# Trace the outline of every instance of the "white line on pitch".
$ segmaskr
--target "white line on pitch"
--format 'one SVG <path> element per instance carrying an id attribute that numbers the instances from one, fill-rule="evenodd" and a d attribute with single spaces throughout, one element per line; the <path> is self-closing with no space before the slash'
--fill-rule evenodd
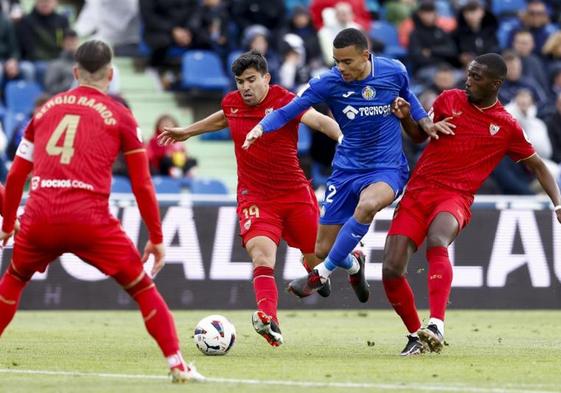
<path id="1" fill-rule="evenodd" d="M 561 393 L 559 390 L 553 391 L 520 389 L 483 387 L 475 387 L 457 384 L 451 385 L 443 385 L 430 384 L 424 385 L 417 383 L 413 384 L 367 383 L 337 382 L 317 382 L 262 380 L 248 379 L 213 378 L 207 378 L 207 382 L 214 383 L 239 384 L 246 385 L 267 385 L 308 387 L 331 388 L 366 389 L 393 390 L 426 391 L 434 391 L 482 393 Z M 93 373 L 69 371 L 0 369 L 0 373 L 38 375 L 58 376 L 87 377 L 145 380 L 166 380 L 170 378 L 160 375 L 124 374 L 110 373 Z"/>

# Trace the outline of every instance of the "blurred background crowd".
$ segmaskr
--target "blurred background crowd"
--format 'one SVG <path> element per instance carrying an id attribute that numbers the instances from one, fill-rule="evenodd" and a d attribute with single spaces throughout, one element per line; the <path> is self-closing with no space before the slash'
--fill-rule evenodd
<path id="1" fill-rule="evenodd" d="M 466 67 L 475 56 L 489 52 L 501 53 L 506 60 L 508 71 L 499 99 L 520 123 L 537 150 L 558 177 L 560 172 L 561 148 L 561 2 L 553 0 L 171 0 L 59 0 L 0 0 L 0 115 L 4 132 L 0 133 L 0 177 L 2 181 L 17 146 L 24 127 L 35 107 L 42 105 L 48 97 L 73 86 L 72 70 L 73 54 L 82 39 L 93 37 L 103 39 L 112 45 L 117 56 L 134 58 L 142 71 L 154 74 L 160 87 L 171 94 L 184 92 L 213 93 L 218 97 L 214 109 L 218 109 L 219 97 L 235 87 L 229 68 L 233 60 L 244 51 L 256 49 L 267 58 L 273 81 L 296 93 L 311 78 L 333 66 L 332 40 L 339 31 L 348 27 L 361 28 L 370 39 L 372 53 L 401 60 L 409 71 L 411 88 L 428 110 L 439 93 L 449 88 L 463 88 Z M 154 134 L 146 141 L 153 175 L 181 180 L 180 185 L 190 186 L 199 162 L 188 154 L 184 143 L 165 148 L 158 145 L 154 139 L 162 125 L 175 125 L 179 122 L 170 114 L 160 113 L 153 118 Z M 329 173 L 335 145 L 321 134 L 303 126 L 300 130 L 299 152 L 303 166 L 317 188 L 322 187 Z M 482 188 L 481 193 L 525 195 L 541 192 L 534 178 L 521 165 L 505 159 Z M 412 169 L 423 147 L 405 141 L 405 150 Z M 120 72 L 116 76 L 109 93 L 126 106 L 128 101 L 122 95 Z M 126 177 L 126 169 L 116 164 L 115 175 Z M 225 130 L 214 136 L 226 141 L 229 133 Z M 327 109 L 320 106 L 318 110 L 327 113 Z"/>

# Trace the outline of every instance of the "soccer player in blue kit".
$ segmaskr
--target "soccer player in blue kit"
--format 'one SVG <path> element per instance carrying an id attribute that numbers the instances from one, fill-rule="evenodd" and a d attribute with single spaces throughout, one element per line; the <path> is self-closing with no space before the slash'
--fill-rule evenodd
<path id="1" fill-rule="evenodd" d="M 352 251 L 366 233 L 377 212 L 389 205 L 402 192 L 409 175 L 409 170 L 402 146 L 400 121 L 392 112 L 406 100 L 410 105 L 410 117 L 402 120 L 404 129 L 414 141 L 424 140 L 427 135 L 438 139 L 438 133 L 454 134 L 446 121 L 434 124 L 410 89 L 406 68 L 399 61 L 375 56 L 368 51 L 368 41 L 362 32 L 352 27 L 339 32 L 333 41 L 335 66 L 329 71 L 311 80 L 304 91 L 285 106 L 270 113 L 247 134 L 243 148 L 247 148 L 265 133 L 275 131 L 314 104 L 326 102 L 343 132 L 343 138 L 337 149 L 332 163 L 333 171 L 327 182 L 325 196 L 321 210 L 320 224 L 315 249 L 316 256 L 324 260 L 306 276 L 289 283 L 289 291 L 300 297 L 307 297 L 323 286 L 337 267 L 345 269 L 349 274 L 349 281 L 360 302 L 366 302 L 369 297 L 369 287 L 364 274 L 365 256 L 360 250 Z"/>

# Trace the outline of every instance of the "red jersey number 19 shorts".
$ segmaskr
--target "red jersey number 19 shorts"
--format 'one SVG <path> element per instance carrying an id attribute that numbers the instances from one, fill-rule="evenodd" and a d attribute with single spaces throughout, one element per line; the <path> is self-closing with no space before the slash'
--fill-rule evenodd
<path id="1" fill-rule="evenodd" d="M 459 224 L 460 231 L 469 223 L 471 216 L 470 207 L 473 201 L 473 196 L 439 188 L 431 187 L 427 187 L 421 190 L 406 191 L 402 199 L 396 208 L 388 235 L 401 235 L 409 237 L 419 248 L 423 242 L 426 236 L 430 225 L 437 215 L 443 212 L 447 212 L 453 215 Z"/>
<path id="2" fill-rule="evenodd" d="M 237 211 L 240 227 L 240 234 L 244 247 L 250 239 L 259 236 L 265 236 L 271 239 L 278 245 L 281 238 L 285 240 L 289 246 L 299 249 L 304 253 L 314 253 L 315 244 L 318 227 L 319 211 L 317 199 L 311 187 L 307 185 L 284 196 L 266 200 L 260 200 L 238 196 L 238 206 Z"/>

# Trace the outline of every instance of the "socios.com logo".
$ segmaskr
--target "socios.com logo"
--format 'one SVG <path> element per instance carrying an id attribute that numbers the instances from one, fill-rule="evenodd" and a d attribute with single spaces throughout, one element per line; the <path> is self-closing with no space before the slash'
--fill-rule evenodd
<path id="1" fill-rule="evenodd" d="M 359 111 L 353 107 L 349 105 L 348 105 L 343 109 L 343 113 L 347 116 L 348 119 L 352 120 L 355 118 Z"/>

